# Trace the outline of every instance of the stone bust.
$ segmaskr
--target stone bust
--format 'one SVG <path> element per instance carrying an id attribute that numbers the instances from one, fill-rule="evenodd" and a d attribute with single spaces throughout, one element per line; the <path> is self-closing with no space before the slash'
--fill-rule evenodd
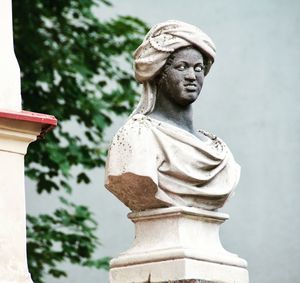
<path id="1" fill-rule="evenodd" d="M 240 173 L 240 167 L 235 161 L 229 149 L 221 139 L 203 130 L 195 130 L 193 126 L 192 110 L 193 104 L 200 94 L 205 77 L 208 73 L 215 57 L 215 46 L 211 39 L 197 27 L 178 21 L 167 21 L 153 27 L 146 36 L 143 42 L 135 52 L 135 74 L 137 81 L 143 84 L 144 89 L 139 104 L 124 126 L 120 128 L 113 140 L 110 148 L 106 166 L 106 177 L 105 186 L 127 206 L 134 211 L 138 211 L 173 206 L 186 206 L 212 210 L 222 207 L 233 191 L 238 182 Z"/>

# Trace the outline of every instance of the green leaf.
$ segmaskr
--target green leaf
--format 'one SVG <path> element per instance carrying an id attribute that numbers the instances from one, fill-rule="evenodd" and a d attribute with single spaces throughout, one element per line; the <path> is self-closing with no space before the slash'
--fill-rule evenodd
<path id="1" fill-rule="evenodd" d="M 89 178 L 86 174 L 82 172 L 83 173 L 80 173 L 77 177 L 77 181 L 78 183 L 82 183 L 83 182 L 87 184 L 90 183 L 90 179 Z"/>
<path id="2" fill-rule="evenodd" d="M 49 269 L 49 275 L 50 273 L 53 277 L 57 278 L 62 277 L 67 277 L 67 273 L 64 271 L 57 269 Z"/>

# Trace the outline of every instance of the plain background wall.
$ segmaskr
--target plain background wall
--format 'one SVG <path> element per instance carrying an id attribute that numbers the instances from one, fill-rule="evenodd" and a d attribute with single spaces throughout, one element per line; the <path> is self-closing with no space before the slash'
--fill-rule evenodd
<path id="1" fill-rule="evenodd" d="M 219 136 L 229 145 L 236 159 L 242 166 L 241 179 L 234 198 L 221 210 L 230 214 L 231 218 L 222 226 L 221 237 L 224 247 L 231 252 L 235 252 L 248 261 L 251 283 L 262 283 L 298 282 L 300 262 L 300 222 L 297 218 L 300 214 L 300 172 L 300 136 L 299 93 L 300 75 L 299 68 L 300 39 L 299 35 L 300 21 L 300 0 L 263 0 L 259 1 L 219 0 L 210 1 L 196 0 L 175 1 L 169 0 L 119 0 L 115 0 L 113 8 L 99 10 L 99 17 L 111 17 L 119 14 L 137 16 L 151 25 L 170 19 L 177 19 L 196 25 L 212 37 L 217 47 L 217 58 L 207 78 L 201 95 L 194 107 L 195 125 Z M 129 247 L 134 237 L 133 226 L 126 217 L 129 210 L 107 191 L 103 187 L 104 169 L 98 169 L 91 173 L 93 181 L 90 186 L 80 186 L 75 191 L 73 200 L 90 206 L 99 222 L 99 233 L 103 246 L 98 252 L 99 256 L 115 256 Z M 69 278 L 60 280 L 50 279 L 46 282 L 81 283 L 108 283 L 108 273 L 65 265 L 70 272 Z M 52 196 L 36 196 L 31 183 L 27 180 L 27 210 L 31 213 L 52 211 L 57 203 Z M 126 117 L 116 119 L 115 123 L 107 133 L 107 141 L 125 121 Z"/>

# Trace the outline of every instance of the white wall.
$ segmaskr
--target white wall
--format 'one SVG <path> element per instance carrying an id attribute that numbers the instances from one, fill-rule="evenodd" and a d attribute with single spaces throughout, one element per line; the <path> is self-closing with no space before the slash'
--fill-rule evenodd
<path id="1" fill-rule="evenodd" d="M 300 2 L 296 0 L 283 1 L 277 0 L 243 0 L 217 0 L 213 1 L 193 0 L 178 1 L 166 0 L 159 1 L 115 0 L 114 8 L 100 11 L 99 16 L 107 17 L 122 13 L 140 17 L 151 25 L 169 19 L 178 19 L 198 26 L 212 37 L 217 47 L 217 59 L 208 77 L 201 97 L 195 106 L 195 120 L 198 127 L 209 130 L 223 138 L 230 147 L 236 159 L 242 165 L 242 176 L 234 198 L 223 210 L 231 215 L 231 219 L 224 225 L 221 235 L 224 245 L 229 251 L 237 253 L 248 261 L 251 282 L 264 283 L 298 282 L 300 256 L 300 222 L 297 218 L 300 212 L 300 175 L 298 171 L 300 167 L 300 135 L 299 94 L 300 14 Z M 127 209 L 115 198 L 103 188 L 103 169 L 92 171 L 93 184 L 87 188 L 83 186 L 77 189 L 74 198 L 82 203 L 88 204 L 95 212 L 100 224 L 99 234 L 104 245 L 99 251 L 99 255 L 109 255 L 114 256 L 123 251 L 131 244 L 133 237 L 133 226 L 126 218 Z M 68 279 L 58 280 L 49 279 L 47 282 L 77 283 L 108 282 L 107 273 L 68 267 L 72 273 Z M 27 204 L 29 212 L 44 211 L 45 207 L 52 209 L 47 196 L 42 202 L 29 187 L 27 191 Z M 116 119 L 115 125 L 107 134 L 108 139 L 124 123 L 125 119 Z"/>

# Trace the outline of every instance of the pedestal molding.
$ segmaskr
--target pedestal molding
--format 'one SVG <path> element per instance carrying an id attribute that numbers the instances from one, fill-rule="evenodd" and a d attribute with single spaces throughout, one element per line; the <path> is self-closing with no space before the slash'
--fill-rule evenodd
<path id="1" fill-rule="evenodd" d="M 148 220 L 157 218 L 161 218 L 163 216 L 177 216 L 181 214 L 184 215 L 191 216 L 191 217 L 195 216 L 198 218 L 200 217 L 206 220 L 206 221 L 213 220 L 214 222 L 218 221 L 223 222 L 228 219 L 229 219 L 229 215 L 225 213 L 223 213 L 216 211 L 210 211 L 199 208 L 188 207 L 182 206 L 175 206 L 173 207 L 163 208 L 157 209 L 153 209 L 145 211 L 137 212 L 132 212 L 128 214 L 128 218 L 132 220 L 134 222 Z"/>
<path id="2" fill-rule="evenodd" d="M 3 151 L 21 154 L 24 155 L 26 154 L 29 143 L 37 139 L 37 134 L 40 132 L 36 132 L 36 134 L 31 134 L 19 131 L 3 129 L 0 124 L 0 150 Z"/>
<path id="3" fill-rule="evenodd" d="M 110 283 L 178 283 L 189 283 L 193 282 L 200 283 L 249 283 L 248 271 L 246 269 L 222 264 L 217 264 L 203 261 L 188 259 L 176 259 L 172 260 L 134 265 L 116 268 L 112 268 L 110 271 Z"/>
<path id="4" fill-rule="evenodd" d="M 110 264 L 111 268 L 114 268 L 123 266 L 127 266 L 135 264 L 143 264 L 151 262 L 156 262 L 167 261 L 171 259 L 190 259 L 209 262 L 219 264 L 225 264 L 229 266 L 234 266 L 246 269 L 248 265 L 246 261 L 238 257 L 238 255 L 228 252 L 224 255 L 220 254 L 216 257 L 208 253 L 202 252 L 194 252 L 193 250 L 179 247 L 178 249 L 173 249 L 175 248 L 156 250 L 155 252 L 141 253 L 135 253 L 132 257 L 125 253 L 121 254 L 119 258 L 111 260 Z M 230 259 L 228 257 L 230 253 Z"/>
<path id="5" fill-rule="evenodd" d="M 24 155 L 26 154 L 28 145 L 33 141 L 41 137 L 48 131 L 53 128 L 57 124 L 57 120 L 53 116 L 44 114 L 36 113 L 25 111 L 11 111 L 0 109 L 0 150 L 3 151 L 21 154 Z"/>
<path id="6" fill-rule="evenodd" d="M 219 238 L 219 228 L 222 223 L 230 217 L 226 214 L 215 211 L 207 211 L 202 209 L 186 207 L 170 207 L 129 213 L 128 216 L 135 224 L 135 239 L 132 246 L 118 257 L 111 260 L 110 265 L 110 283 L 145 283 L 150 274 L 152 282 L 167 282 L 171 280 L 175 281 L 195 279 L 214 282 L 233 283 L 248 283 L 248 279 L 247 262 L 236 255 L 225 250 L 222 245 Z"/>

